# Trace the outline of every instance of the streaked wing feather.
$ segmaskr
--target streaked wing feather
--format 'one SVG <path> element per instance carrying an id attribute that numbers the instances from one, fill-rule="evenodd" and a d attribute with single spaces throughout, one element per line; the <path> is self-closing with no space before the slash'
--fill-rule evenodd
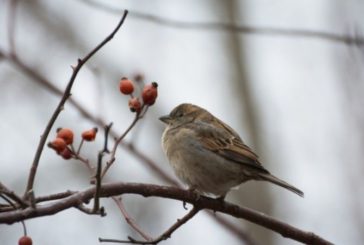
<path id="1" fill-rule="evenodd" d="M 202 142 L 203 147 L 227 159 L 253 168 L 263 172 L 268 174 L 268 172 L 260 163 L 257 156 L 248 146 L 244 144 L 240 138 L 235 137 L 236 133 L 232 130 L 233 134 L 227 131 L 225 127 L 220 130 L 204 123 L 200 125 L 200 129 L 204 129 L 199 131 L 198 136 L 200 138 L 200 142 Z M 229 127 L 230 131 L 232 129 Z"/>

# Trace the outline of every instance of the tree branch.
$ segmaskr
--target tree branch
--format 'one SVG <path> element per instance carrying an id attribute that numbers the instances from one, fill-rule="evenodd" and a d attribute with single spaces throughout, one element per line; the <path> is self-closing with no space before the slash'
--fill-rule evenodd
<path id="1" fill-rule="evenodd" d="M 121 142 L 135 125 L 140 118 L 140 117 L 139 113 L 135 113 L 135 115 L 134 119 L 127 129 L 126 129 L 122 135 L 117 137 L 112 150 L 111 153 L 110 159 L 107 161 L 106 165 L 101 174 L 101 178 L 103 178 L 107 172 L 108 170 L 114 162 L 115 161 L 115 157 L 116 151 L 118 147 Z M 143 111 L 144 106 L 144 104 L 142 109 Z"/>
<path id="2" fill-rule="evenodd" d="M 168 187 L 149 184 L 129 183 L 118 182 L 118 183 L 103 184 L 100 191 L 100 197 L 110 197 L 125 194 L 137 194 L 145 197 L 149 197 L 153 196 L 177 200 L 189 203 L 200 209 L 208 209 L 230 215 L 237 218 L 242 218 L 276 232 L 285 237 L 308 244 L 328 245 L 332 243 L 311 232 L 306 232 L 274 218 L 246 207 L 241 207 L 224 201 L 202 196 L 197 198 L 195 193 L 175 187 Z M 84 191 L 75 193 L 67 197 L 49 204 L 38 205 L 36 209 L 30 207 L 22 210 L 18 210 L 5 213 L 0 213 L 0 223 L 12 224 L 12 223 L 27 219 L 55 214 L 62 211 L 73 207 L 77 207 L 81 204 L 89 202 L 93 198 L 95 191 L 95 186 Z"/>
<path id="3" fill-rule="evenodd" d="M 129 225 L 131 227 L 146 240 L 148 241 L 152 241 L 153 239 L 140 228 L 136 223 L 133 218 L 132 219 L 126 210 L 122 201 L 122 199 L 121 197 L 117 198 L 118 197 L 112 197 L 112 198 L 118 207 L 123 216 L 125 220 Z"/>
<path id="4" fill-rule="evenodd" d="M 33 188 L 35 177 L 39 163 L 40 158 L 45 144 L 49 133 L 53 125 L 61 111 L 62 111 L 63 107 L 67 100 L 71 95 L 71 90 L 78 73 L 84 64 L 98 51 L 108 42 L 110 41 L 123 24 L 128 13 L 125 9 L 124 14 L 115 29 L 98 45 L 89 53 L 82 59 L 78 59 L 77 65 L 73 68 L 73 72 L 61 99 L 57 107 L 47 125 L 43 133 L 38 146 L 31 168 L 28 179 L 25 195 Z"/>
<path id="5" fill-rule="evenodd" d="M 128 239 L 130 240 L 123 240 L 109 239 L 99 238 L 100 243 L 101 242 L 108 242 L 121 243 L 138 244 L 142 244 L 144 245 L 151 244 L 151 245 L 160 243 L 162 241 L 166 240 L 171 237 L 172 233 L 176 231 L 176 230 L 195 216 L 200 210 L 199 208 L 193 207 L 190 212 L 188 212 L 185 216 L 180 219 L 176 219 L 178 220 L 168 229 L 165 232 L 155 239 L 149 240 L 151 239 L 145 239 L 148 241 L 145 241 L 137 240 L 129 236 Z"/>
<path id="6" fill-rule="evenodd" d="M 159 25 L 183 29 L 203 30 L 207 30 L 231 32 L 235 32 L 254 35 L 260 35 L 279 36 L 301 38 L 308 38 L 317 39 L 349 45 L 353 45 L 364 46 L 364 38 L 359 36 L 351 36 L 343 35 L 322 31 L 318 31 L 299 29 L 289 29 L 262 27 L 256 27 L 244 25 L 237 25 L 233 23 L 209 22 L 188 22 L 170 19 L 150 14 L 134 11 L 130 11 L 130 17 L 154 23 Z M 91 6 L 113 14 L 119 14 L 121 10 L 114 7 L 110 7 L 102 3 L 91 0 L 79 0 Z"/>
<path id="7" fill-rule="evenodd" d="M 0 182 L 0 194 L 2 193 L 10 198 L 19 205 L 19 206 L 23 208 L 28 206 L 28 204 L 23 200 L 14 192 L 8 189 L 5 185 Z M 10 205 L 16 207 L 16 205 L 14 204 Z"/>

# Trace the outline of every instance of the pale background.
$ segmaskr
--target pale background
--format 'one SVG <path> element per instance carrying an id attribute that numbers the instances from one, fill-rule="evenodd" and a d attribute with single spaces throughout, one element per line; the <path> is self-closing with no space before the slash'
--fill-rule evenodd
<path id="1" fill-rule="evenodd" d="M 250 182 L 227 196 L 229 201 L 251 207 L 304 230 L 312 231 L 336 244 L 360 244 L 364 239 L 363 229 L 364 219 L 363 161 L 364 131 L 363 103 L 364 99 L 363 47 L 347 45 L 317 38 L 250 34 L 194 28 L 180 28 L 162 25 L 132 15 L 133 11 L 190 23 L 222 22 L 255 27 L 266 27 L 320 31 L 346 35 L 360 35 L 364 29 L 363 19 L 364 1 L 313 1 L 264 0 L 228 1 L 97 1 L 121 13 L 106 11 L 77 0 L 53 1 L 18 1 L 15 43 L 18 55 L 27 64 L 46 77 L 59 88 L 64 88 L 71 74 L 70 66 L 102 40 L 115 26 L 125 7 L 132 12 L 119 32 L 82 70 L 75 83 L 73 96 L 96 115 L 114 123 L 114 128 L 121 133 L 134 117 L 127 109 L 127 98 L 118 92 L 118 81 L 121 76 L 131 77 L 139 72 L 144 74 L 147 82 L 156 81 L 160 84 L 158 101 L 149 111 L 146 118 L 133 130 L 128 139 L 134 138 L 135 145 L 162 168 L 172 174 L 160 146 L 160 137 L 164 126 L 156 119 L 182 102 L 191 102 L 206 108 L 232 126 L 261 157 L 262 162 L 271 172 L 303 190 L 306 195 L 303 199 L 281 188 L 264 183 Z M 27 175 L 41 134 L 59 99 L 18 70 L 14 65 L 2 59 L 0 63 L 0 136 L 1 140 L 0 181 L 20 193 L 24 191 Z M 128 235 L 137 236 L 127 225 L 111 201 L 103 200 L 108 216 L 104 218 L 89 216 L 72 209 L 53 216 L 30 220 L 25 223 L 35 244 L 98 244 L 98 237 L 125 239 Z M 88 187 L 88 174 L 81 164 L 63 161 L 49 149 L 44 149 L 35 185 L 36 196 L 67 190 L 82 190 Z M 128 210 L 146 232 L 156 237 L 186 212 L 180 202 L 127 195 L 124 199 Z M 240 240 L 220 226 L 203 212 L 175 232 L 164 244 L 242 244 Z M 117 161 L 106 181 L 126 181 L 165 184 L 125 150 L 119 150 L 117 156 Z M 298 244 L 275 233 L 245 221 L 232 218 L 258 244 Z M 77 133 L 94 126 L 68 104 L 54 126 L 72 127 Z M 0 47 L 2 52 L 8 51 L 7 28 L 9 1 L 1 0 L 0 5 Z M 0 225 L 0 244 L 16 244 L 22 232 L 21 224 Z M 94 161 L 102 144 L 101 136 L 96 143 L 84 146 L 84 154 Z"/>

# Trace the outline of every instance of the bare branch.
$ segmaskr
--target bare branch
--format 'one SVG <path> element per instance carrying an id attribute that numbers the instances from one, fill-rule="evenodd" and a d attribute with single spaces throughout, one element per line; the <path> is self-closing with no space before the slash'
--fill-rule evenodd
<path id="1" fill-rule="evenodd" d="M 64 105 L 67 100 L 71 95 L 71 89 L 79 71 L 86 62 L 98 51 L 108 42 L 112 39 L 115 34 L 123 24 L 128 12 L 126 9 L 120 21 L 114 30 L 98 45 L 89 53 L 82 59 L 78 59 L 78 64 L 74 67 L 72 75 L 68 84 L 58 105 L 46 127 L 43 133 L 36 152 L 32 165 L 30 172 L 26 189 L 25 194 L 32 190 L 33 188 L 35 177 L 40 158 L 49 133 L 52 127 L 58 116 L 62 110 Z"/>
<path id="2" fill-rule="evenodd" d="M 16 208 L 16 207 L 12 202 L 12 201 L 8 199 L 5 195 L 0 192 L 0 197 L 4 200 L 10 205 L 8 206 L 12 206 L 15 210 Z M 24 220 L 19 221 L 21 222 L 23 229 L 24 236 L 28 235 L 27 234 L 27 230 L 26 227 L 25 222 Z"/>
<path id="3" fill-rule="evenodd" d="M 200 209 L 208 209 L 230 215 L 237 218 L 242 218 L 276 232 L 285 237 L 308 244 L 328 245 L 332 243 L 311 232 L 306 232 L 274 218 L 246 207 L 242 207 L 220 200 L 202 196 L 197 199 L 195 193 L 175 187 L 168 187 L 149 184 L 129 183 L 118 182 L 120 183 L 103 184 L 100 191 L 100 197 L 110 197 L 125 194 L 137 194 L 146 197 L 154 196 L 177 200 L 189 203 Z M 11 224 L 22 220 L 56 214 L 57 213 L 70 208 L 79 206 L 80 204 L 89 202 L 93 198 L 95 191 L 95 186 L 84 191 L 76 193 L 50 204 L 38 205 L 36 209 L 30 208 L 3 213 L 0 213 L 0 223 Z"/>
<path id="4" fill-rule="evenodd" d="M 280 36 L 296 38 L 309 38 L 329 41 L 349 45 L 364 46 L 364 38 L 359 36 L 351 36 L 343 35 L 322 31 L 316 31 L 300 29 L 289 29 L 256 27 L 244 25 L 237 25 L 232 23 L 210 22 L 189 22 L 174 20 L 150 14 L 148 14 L 136 11 L 130 11 L 130 17 L 154 23 L 159 25 L 183 29 L 222 31 L 229 32 L 236 32 L 246 34 L 257 35 Z M 114 14 L 119 14 L 121 10 L 114 7 L 110 7 L 102 3 L 91 0 L 79 0 L 82 2 L 107 12 Z"/>
<path id="5" fill-rule="evenodd" d="M 103 170 L 102 174 L 101 175 L 102 179 L 104 177 L 108 170 L 114 162 L 115 161 L 115 157 L 116 151 L 119 145 L 126 136 L 130 131 L 136 124 L 139 120 L 143 118 L 149 107 L 148 105 L 143 104 L 141 108 L 141 111 L 135 113 L 135 117 L 131 124 L 129 126 L 124 132 L 124 133 L 117 137 L 112 150 L 110 158 L 106 165 L 106 166 Z"/>
<path id="6" fill-rule="evenodd" d="M 111 152 L 110 160 L 107 162 L 105 167 L 102 172 L 101 177 L 103 178 L 108 170 L 114 162 L 115 160 L 115 156 L 117 148 L 121 142 L 130 131 L 135 125 L 140 118 L 138 113 L 136 113 L 134 119 L 127 129 L 126 129 L 122 135 L 118 137 L 117 138 L 114 144 L 113 148 Z"/>
<path id="7" fill-rule="evenodd" d="M 105 132 L 104 143 L 103 149 L 99 151 L 98 155 L 98 159 L 96 173 L 95 177 L 96 181 L 96 188 L 94 200 L 94 212 L 98 212 L 100 208 L 99 196 L 100 192 L 101 185 L 102 179 L 102 161 L 105 154 L 109 152 L 107 147 L 108 145 L 109 132 L 112 126 L 112 123 L 109 124 L 104 127 Z M 88 167 L 89 171 L 93 172 L 92 171 L 92 167 L 91 169 L 89 165 Z"/>
<path id="8" fill-rule="evenodd" d="M 102 207 L 95 211 L 94 209 L 89 208 L 82 204 L 79 205 L 74 208 L 76 208 L 80 210 L 82 212 L 86 214 L 93 215 L 97 215 L 106 216 L 105 211 L 104 213 L 104 208 L 102 208 Z"/>
<path id="9" fill-rule="evenodd" d="M 68 191 L 63 192 L 49 195 L 40 197 L 38 197 L 35 199 L 36 203 L 46 202 L 48 201 L 52 201 L 65 198 L 66 197 L 70 196 L 76 193 L 76 192 L 68 190 Z"/>
<path id="10" fill-rule="evenodd" d="M 131 237 L 128 237 L 129 240 L 123 240 L 109 239 L 99 238 L 100 243 L 101 242 L 110 242 L 119 243 L 140 244 L 157 244 L 161 242 L 162 241 L 166 240 L 171 237 L 172 233 L 195 216 L 200 210 L 199 208 L 193 207 L 190 212 L 188 212 L 185 216 L 180 219 L 179 219 L 167 230 L 157 238 L 155 239 L 144 241 L 137 240 Z"/>
<path id="11" fill-rule="evenodd" d="M 15 202 L 21 207 L 23 208 L 28 206 L 28 204 L 14 192 L 8 189 L 5 185 L 0 182 L 0 194 L 2 193 L 11 199 Z M 16 205 L 14 204 L 10 205 L 16 207 Z"/>
<path id="12" fill-rule="evenodd" d="M 133 218 L 130 217 L 125 208 L 121 198 L 112 197 L 112 198 L 117 205 L 127 223 L 138 233 L 146 240 L 148 241 L 152 241 L 154 239 L 151 237 L 142 230 L 136 223 Z"/>

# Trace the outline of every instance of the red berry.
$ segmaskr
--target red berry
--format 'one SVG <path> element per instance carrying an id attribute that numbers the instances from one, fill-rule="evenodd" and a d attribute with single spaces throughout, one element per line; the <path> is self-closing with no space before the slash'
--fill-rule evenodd
<path id="1" fill-rule="evenodd" d="M 129 107 L 132 112 L 135 112 L 140 113 L 141 109 L 141 104 L 138 98 L 136 97 L 134 97 L 130 99 L 128 105 L 129 103 Z"/>
<path id="2" fill-rule="evenodd" d="M 123 77 L 120 81 L 119 88 L 121 92 L 122 93 L 126 95 L 132 94 L 134 90 L 134 87 L 133 82 L 125 77 Z"/>
<path id="3" fill-rule="evenodd" d="M 86 141 L 94 141 L 96 136 L 96 134 L 98 130 L 97 128 L 92 128 L 94 129 L 87 130 L 82 133 L 82 138 Z"/>
<path id="4" fill-rule="evenodd" d="M 57 131 L 57 138 L 62 138 L 66 143 L 68 145 L 73 143 L 73 135 L 74 135 L 72 130 L 67 128 L 62 128 Z"/>
<path id="5" fill-rule="evenodd" d="M 145 85 L 143 89 L 142 96 L 144 104 L 148 105 L 152 105 L 155 103 L 158 93 L 158 89 L 157 91 L 158 84 L 155 82 L 153 82 L 150 84 Z"/>
<path id="6" fill-rule="evenodd" d="M 28 236 L 24 236 L 20 238 L 18 242 L 18 245 L 32 245 L 32 239 Z"/>
<path id="7" fill-rule="evenodd" d="M 58 153 L 64 150 L 67 146 L 67 145 L 63 138 L 56 138 L 56 139 L 48 143 L 48 146 L 53 149 Z"/>
<path id="8" fill-rule="evenodd" d="M 73 154 L 72 155 L 72 151 L 68 148 L 65 148 L 64 150 L 59 153 L 62 157 L 63 158 L 66 160 L 67 160 L 71 159 Z"/>

